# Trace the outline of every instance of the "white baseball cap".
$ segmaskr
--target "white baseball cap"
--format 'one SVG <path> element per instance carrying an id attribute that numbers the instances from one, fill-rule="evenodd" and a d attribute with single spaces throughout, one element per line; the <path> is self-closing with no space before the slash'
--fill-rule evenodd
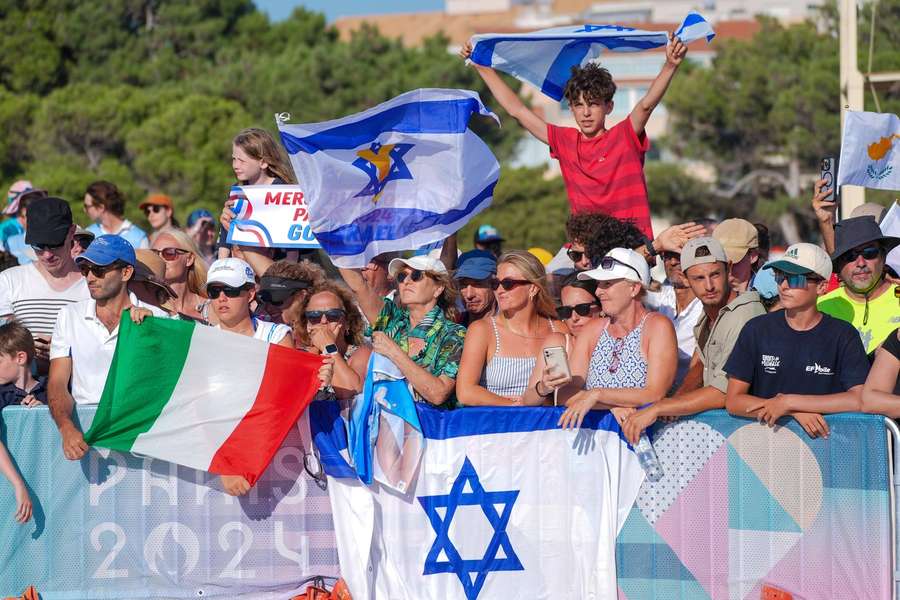
<path id="1" fill-rule="evenodd" d="M 650 285 L 650 272 L 648 263 L 642 255 L 633 250 L 624 248 L 613 248 L 600 260 L 600 264 L 597 268 L 579 273 L 576 279 L 581 280 L 593 279 L 599 281 L 605 281 L 623 279 L 639 283 L 645 288 Z"/>
<path id="2" fill-rule="evenodd" d="M 388 270 L 391 277 L 395 277 L 405 266 L 415 270 L 430 272 L 440 274 L 447 274 L 447 269 L 441 260 L 427 255 L 421 255 L 408 258 L 395 258 L 389 263 Z"/>
<path id="3" fill-rule="evenodd" d="M 777 269 L 788 274 L 802 274 L 813 273 L 825 280 L 830 279 L 833 269 L 831 260 L 825 250 L 814 244 L 808 243 L 797 243 L 788 247 L 783 256 L 776 260 L 768 262 L 763 269 Z"/>
<path id="4" fill-rule="evenodd" d="M 247 284 L 255 284 L 255 273 L 248 263 L 240 259 L 231 257 L 217 260 L 212 263 L 208 272 L 206 285 L 208 286 L 214 283 L 220 283 L 233 288 L 239 288 Z"/>

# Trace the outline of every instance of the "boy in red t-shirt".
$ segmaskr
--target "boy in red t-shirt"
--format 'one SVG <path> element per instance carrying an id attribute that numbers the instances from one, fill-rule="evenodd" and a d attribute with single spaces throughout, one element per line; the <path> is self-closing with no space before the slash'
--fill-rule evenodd
<path id="1" fill-rule="evenodd" d="M 646 94 L 636 105 L 628 118 L 610 129 L 606 129 L 606 116 L 611 113 L 616 86 L 608 70 L 593 63 L 574 68 L 564 92 L 579 129 L 549 125 L 526 106 L 493 69 L 472 63 L 501 106 L 535 137 L 550 146 L 551 156 L 559 161 L 572 212 L 602 212 L 624 220 L 631 220 L 646 235 L 652 239 L 647 191 L 643 170 L 644 155 L 649 148 L 649 141 L 645 133 L 645 126 L 652 112 L 662 99 L 675 73 L 687 53 L 687 46 L 670 34 L 665 63 Z M 468 42 L 459 54 L 467 60 L 473 47 Z"/>

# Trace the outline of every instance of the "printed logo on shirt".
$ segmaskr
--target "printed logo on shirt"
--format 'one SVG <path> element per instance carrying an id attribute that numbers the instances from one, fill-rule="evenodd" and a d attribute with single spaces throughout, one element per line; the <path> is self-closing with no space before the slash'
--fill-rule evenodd
<path id="1" fill-rule="evenodd" d="M 814 365 L 807 365 L 804 370 L 809 373 L 813 373 L 817 375 L 827 375 L 829 376 L 834 374 L 831 368 L 826 366 L 822 366 L 817 363 L 812 364 Z"/>
<path id="2" fill-rule="evenodd" d="M 771 355 L 763 354 L 761 358 L 761 364 L 765 372 L 773 374 L 777 372 L 778 367 L 780 367 L 780 357 Z"/>

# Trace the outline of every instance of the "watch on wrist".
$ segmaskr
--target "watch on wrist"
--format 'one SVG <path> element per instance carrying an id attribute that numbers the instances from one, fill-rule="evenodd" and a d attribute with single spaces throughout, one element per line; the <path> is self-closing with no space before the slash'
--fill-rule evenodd
<path id="1" fill-rule="evenodd" d="M 655 248 L 653 244 L 653 240 L 652 240 L 645 236 L 645 246 L 650 257 L 656 257 L 659 253 Z"/>
<path id="2" fill-rule="evenodd" d="M 324 353 L 330 355 L 335 355 L 339 353 L 339 349 L 336 345 L 332 343 L 333 344 L 327 344 L 324 349 Z"/>

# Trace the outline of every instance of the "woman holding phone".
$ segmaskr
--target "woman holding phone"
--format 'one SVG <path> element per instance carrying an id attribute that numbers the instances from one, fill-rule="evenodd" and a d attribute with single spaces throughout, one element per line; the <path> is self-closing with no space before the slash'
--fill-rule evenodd
<path id="1" fill-rule="evenodd" d="M 527 389 L 539 382 L 541 370 L 535 368 L 545 346 L 565 347 L 568 331 L 563 323 L 555 318 L 556 310 L 546 286 L 546 271 L 535 255 L 522 251 L 510 251 L 500 256 L 497 266 L 497 277 L 491 281 L 498 307 L 498 315 L 477 320 L 470 325 L 466 336 L 457 383 L 457 395 L 461 404 L 469 406 L 512 406 L 543 403 L 545 399 L 533 393 L 526 402 L 523 397 Z"/>
<path id="2" fill-rule="evenodd" d="M 596 268 L 579 274 L 579 278 L 597 280 L 597 295 L 607 316 L 587 325 L 576 340 L 571 355 L 571 377 L 565 377 L 546 369 L 537 393 L 558 388 L 560 402 L 568 406 L 559 420 L 563 428 L 579 428 L 588 411 L 595 409 L 611 409 L 622 424 L 637 407 L 659 401 L 671 387 L 677 369 L 677 345 L 674 327 L 669 319 L 644 307 L 642 299 L 650 282 L 649 268 L 644 257 L 630 249 L 614 248 L 605 255 Z"/>

